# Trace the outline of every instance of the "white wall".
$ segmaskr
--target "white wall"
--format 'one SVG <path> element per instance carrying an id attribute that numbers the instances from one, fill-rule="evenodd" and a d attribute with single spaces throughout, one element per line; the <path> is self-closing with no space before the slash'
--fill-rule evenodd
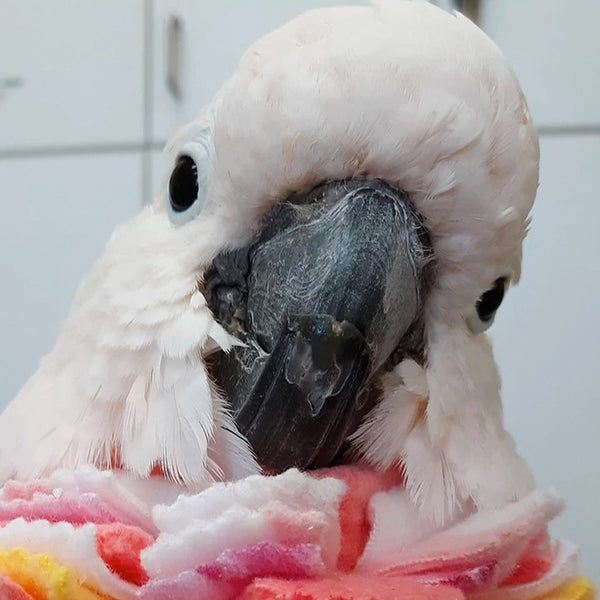
<path id="1" fill-rule="evenodd" d="M 504 383 L 504 399 L 507 428 L 514 434 L 521 452 L 532 467 L 540 485 L 554 486 L 567 503 L 567 509 L 556 523 L 555 532 L 580 544 L 583 571 L 600 583 L 600 392 L 595 373 L 600 359 L 600 236 L 598 232 L 600 217 L 597 176 L 600 157 L 600 43 L 596 25 L 600 20 L 600 1 L 584 0 L 574 3 L 551 0 L 483 0 L 480 24 L 504 51 L 520 79 L 535 122 L 540 132 L 541 156 L 540 187 L 532 215 L 532 226 L 524 248 L 523 276 L 520 285 L 509 292 L 492 331 L 495 352 Z"/>
<path id="2" fill-rule="evenodd" d="M 522 284 L 510 291 L 493 328 L 494 347 L 504 383 L 504 398 L 507 427 L 515 435 L 519 449 L 533 469 L 541 486 L 553 486 L 568 501 L 567 510 L 557 523 L 556 532 L 581 544 L 583 570 L 600 582 L 600 515 L 597 500 L 600 495 L 600 390 L 596 380 L 600 348 L 598 316 L 600 237 L 597 232 L 600 214 L 594 191 L 600 147 L 600 136 L 553 135 L 542 137 L 541 185 L 533 216 L 532 230 L 526 242 Z"/>
<path id="3" fill-rule="evenodd" d="M 162 166 L 161 146 L 174 129 L 189 120 L 229 73 L 238 56 L 251 40 L 305 8 L 336 2 L 313 0 L 261 0 L 257 2 L 197 0 L 77 0 L 5 0 L 0 6 L 0 179 L 1 183 L 0 294 L 0 406 L 14 395 L 44 352 L 49 349 L 78 282 L 116 223 L 128 217 L 154 195 Z M 498 361 L 503 375 L 507 424 L 542 485 L 555 485 L 569 505 L 555 530 L 581 544 L 584 571 L 600 582 L 600 535 L 597 500 L 600 496 L 600 392 L 595 380 L 595 366 L 600 357 L 600 329 L 598 325 L 600 209 L 596 171 L 600 155 L 600 40 L 595 30 L 600 19 L 599 0 L 581 0 L 576 4 L 559 0 L 481 0 L 481 25 L 502 47 L 520 77 L 541 135 L 542 180 L 530 235 L 526 242 L 522 285 L 510 292 L 492 331 Z M 177 99 L 165 84 L 165 19 L 176 13 L 183 21 L 182 97 Z"/>

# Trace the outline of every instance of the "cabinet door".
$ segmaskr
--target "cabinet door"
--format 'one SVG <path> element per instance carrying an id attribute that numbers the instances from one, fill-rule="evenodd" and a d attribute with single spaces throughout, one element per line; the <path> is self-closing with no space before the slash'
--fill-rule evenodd
<path id="1" fill-rule="evenodd" d="M 203 0 L 154 0 L 154 63 L 153 140 L 165 141 L 180 127 L 194 118 L 234 70 L 242 54 L 256 39 L 309 9 L 329 5 L 365 4 L 364 0 L 343 0 L 337 3 L 330 0 L 262 0 L 258 2 L 246 2 Z M 169 82 L 169 63 L 177 81 Z"/>
<path id="2" fill-rule="evenodd" d="M 142 142 L 143 122 L 143 81 L 144 71 L 143 0 L 101 0 L 3 0 L 0 10 L 0 150 L 19 150 L 52 146 L 137 143 Z"/>
<path id="3" fill-rule="evenodd" d="M 598 99 L 598 87 L 600 83 L 600 38 L 597 33 L 600 20 L 600 2 L 596 0 L 580 0 L 576 3 L 554 0 L 481 0 L 479 24 L 500 47 L 506 55 L 520 80 L 535 123 L 540 126 L 569 125 L 579 126 L 586 123 L 600 124 L 600 103 Z"/>
<path id="4" fill-rule="evenodd" d="M 0 347 L 0 410 L 17 392 L 36 367 L 41 357 L 51 349 L 62 321 L 66 315 L 80 279 L 100 253 L 113 228 L 120 222 L 139 211 L 141 192 L 141 157 L 133 154 L 99 156 L 37 159 L 26 158 L 0 160 L 0 180 L 2 184 L 2 233 L 0 239 L 0 329 L 3 338 Z"/>
<path id="5" fill-rule="evenodd" d="M 600 477 L 600 438 L 598 431 L 600 420 L 600 388 L 597 375 L 600 352 L 600 325 L 598 319 L 598 299 L 600 295 L 600 238 L 598 231 L 600 212 L 597 196 L 597 158 L 600 154 L 600 136 L 555 136 L 541 139 L 541 185 L 534 209 L 531 231 L 525 242 L 522 282 L 509 292 L 492 329 L 495 353 L 503 380 L 505 412 L 508 429 L 515 434 L 518 448 L 531 466 L 541 486 L 554 486 L 567 502 L 567 509 L 559 524 L 559 534 L 581 545 L 584 574 L 600 580 L 597 529 L 589 525 L 597 522 L 597 505 L 589 499 L 598 497 Z"/>

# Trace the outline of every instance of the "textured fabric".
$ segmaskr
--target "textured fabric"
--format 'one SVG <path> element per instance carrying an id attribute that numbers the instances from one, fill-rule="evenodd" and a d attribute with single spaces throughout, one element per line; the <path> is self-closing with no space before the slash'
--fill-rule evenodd
<path id="1" fill-rule="evenodd" d="M 4 503 L 5 515 L 23 513 L 25 518 L 13 519 L 0 528 L 0 600 L 95 600 L 100 599 L 137 600 L 424 600 L 593 600 L 593 587 L 585 579 L 577 579 L 577 551 L 570 543 L 551 541 L 546 526 L 563 505 L 553 494 L 536 491 L 524 499 L 494 510 L 476 513 L 442 530 L 420 523 L 406 505 L 404 487 L 397 475 L 379 474 L 357 467 L 342 467 L 309 474 L 291 470 L 276 477 L 254 476 L 236 482 L 216 484 L 200 492 L 176 497 L 158 480 L 141 485 L 120 475 L 89 470 L 59 473 L 30 485 L 11 483 L 0 490 L 0 504 Z M 166 503 L 152 506 L 152 497 L 161 498 Z M 34 514 L 47 516 L 36 521 Z"/>
<path id="2" fill-rule="evenodd" d="M 540 600 L 593 600 L 595 597 L 596 591 L 592 582 L 584 577 L 578 577 L 566 582 L 558 588 L 540 598 Z"/>
<path id="3" fill-rule="evenodd" d="M 0 576 L 0 598 L 3 600 L 32 600 L 32 596 L 26 592 L 22 587 L 7 577 L 3 576 Z"/>
<path id="4" fill-rule="evenodd" d="M 148 581 L 148 576 L 141 565 L 140 552 L 154 541 L 152 536 L 138 528 L 118 523 L 109 525 L 102 525 L 97 527 L 97 543 L 98 553 L 111 570 L 125 580 L 136 585 L 142 585 Z"/>
<path id="5" fill-rule="evenodd" d="M 442 586 L 432 587 L 426 587 L 408 578 L 394 577 L 358 577 L 351 575 L 344 575 L 339 577 L 317 581 L 304 580 L 286 581 L 275 579 L 266 579 L 260 580 L 247 587 L 239 600 L 413 600 L 417 598 L 421 600 L 464 600 L 463 594 L 457 589 Z"/>
<path id="6" fill-rule="evenodd" d="M 342 467 L 334 470 L 324 469 L 318 477 L 325 477 L 330 473 L 334 473 L 335 477 L 342 480 L 346 485 L 346 491 L 341 501 L 339 509 L 339 517 L 341 541 L 341 546 L 337 562 L 337 567 L 340 571 L 345 572 L 352 570 L 355 566 L 366 545 L 369 536 L 370 526 L 367 509 L 372 496 L 376 493 L 390 488 L 401 483 L 401 478 L 397 471 L 381 473 L 370 470 L 353 467 Z"/>
<path id="7" fill-rule="evenodd" d="M 226 550 L 211 564 L 198 566 L 197 571 L 214 580 L 245 584 L 250 583 L 255 577 L 276 576 L 287 578 L 296 578 L 323 575 L 323 566 L 318 546 L 311 544 L 302 544 L 286 546 L 269 542 L 265 542 L 237 550 Z"/>
<path id="8" fill-rule="evenodd" d="M 8 551 L 0 551 L 0 573 L 11 579 L 31 596 L 36 599 L 67 600 L 98 600 L 110 598 L 109 596 L 91 589 L 81 582 L 77 574 L 66 566 L 58 564 L 48 555 L 32 554 L 20 549 L 16 549 Z"/>

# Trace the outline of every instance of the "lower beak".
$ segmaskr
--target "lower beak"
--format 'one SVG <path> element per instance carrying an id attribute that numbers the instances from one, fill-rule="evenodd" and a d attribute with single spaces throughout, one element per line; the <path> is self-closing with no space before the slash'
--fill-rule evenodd
<path id="1" fill-rule="evenodd" d="M 431 255 L 427 235 L 405 194 L 377 180 L 353 180 L 325 184 L 302 196 L 296 196 L 277 206 L 265 221 L 260 232 L 247 247 L 217 257 L 206 276 L 207 299 L 218 320 L 247 344 L 215 357 L 212 372 L 231 403 L 237 427 L 253 447 L 259 462 L 268 471 L 279 472 L 293 466 L 303 469 L 333 465 L 346 440 L 372 406 L 372 388 L 378 374 L 400 350 L 408 352 L 421 341 L 415 331 L 420 323 L 426 280 L 423 273 Z"/>

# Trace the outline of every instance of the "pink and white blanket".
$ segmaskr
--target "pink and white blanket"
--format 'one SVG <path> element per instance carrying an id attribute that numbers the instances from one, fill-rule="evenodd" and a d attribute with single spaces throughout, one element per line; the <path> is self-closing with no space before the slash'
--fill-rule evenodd
<path id="1" fill-rule="evenodd" d="M 477 513 L 441 531 L 420 521 L 397 476 L 376 473 L 356 467 L 344 467 L 308 474 L 292 469 L 276 477 L 254 476 L 234 483 L 216 483 L 198 494 L 185 494 L 158 478 L 145 482 L 133 481 L 122 474 L 84 468 L 30 483 L 9 482 L 0 491 L 0 598 L 25 600 L 45 598 L 101 598 L 153 600 L 270 600 L 395 600 L 399 599 L 456 600 L 527 600 L 545 596 L 578 580 L 580 593 L 571 593 L 568 598 L 592 598 L 592 587 L 577 579 L 577 551 L 570 543 L 550 541 L 547 525 L 563 507 L 554 494 L 537 491 L 520 501 L 494 511 Z"/>

